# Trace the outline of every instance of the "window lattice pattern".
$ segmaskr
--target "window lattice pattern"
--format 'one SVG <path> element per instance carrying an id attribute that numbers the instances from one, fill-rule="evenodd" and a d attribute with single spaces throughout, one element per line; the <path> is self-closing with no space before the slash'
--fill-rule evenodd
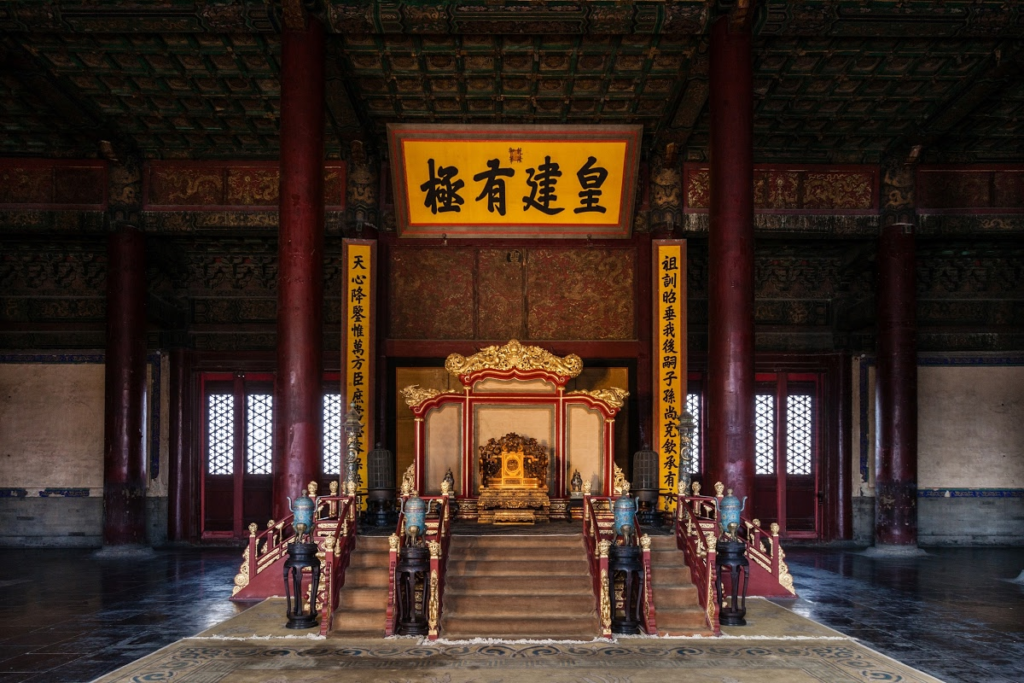
<path id="1" fill-rule="evenodd" d="M 272 394 L 252 394 L 247 396 L 246 403 L 246 419 L 247 423 L 246 438 L 246 473 L 254 475 L 267 475 L 272 473 L 273 398 Z"/>
<path id="2" fill-rule="evenodd" d="M 689 473 L 694 474 L 699 473 L 700 457 L 701 419 L 701 395 L 696 393 L 688 393 L 686 399 L 686 410 L 693 418 L 695 426 L 693 434 L 691 447 L 692 459 L 690 464 Z"/>
<path id="3" fill-rule="evenodd" d="M 207 469 L 209 475 L 233 475 L 234 463 L 234 397 L 230 394 L 210 394 L 208 398 L 207 413 Z"/>
<path id="4" fill-rule="evenodd" d="M 339 475 L 341 459 L 341 397 L 339 393 L 326 393 L 323 399 L 323 471 L 325 475 Z"/>
<path id="5" fill-rule="evenodd" d="M 787 474 L 798 475 L 810 475 L 812 458 L 812 397 L 808 395 L 790 395 L 787 400 Z"/>
<path id="6" fill-rule="evenodd" d="M 755 473 L 759 475 L 775 473 L 775 415 L 774 396 L 770 394 L 756 394 L 755 400 Z"/>

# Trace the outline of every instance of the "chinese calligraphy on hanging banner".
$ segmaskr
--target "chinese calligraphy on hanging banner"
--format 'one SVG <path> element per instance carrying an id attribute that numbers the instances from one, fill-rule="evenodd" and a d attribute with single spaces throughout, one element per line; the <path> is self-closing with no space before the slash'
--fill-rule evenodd
<path id="1" fill-rule="evenodd" d="M 389 129 L 399 233 L 404 237 L 479 236 L 526 237 L 565 236 L 630 237 L 640 131 L 640 126 L 573 127 L 569 126 L 512 127 L 492 126 L 436 126 L 392 124 Z"/>
<path id="2" fill-rule="evenodd" d="M 650 447 L 659 453 L 659 496 L 661 509 L 675 511 L 681 456 L 678 429 L 679 416 L 685 408 L 687 379 L 687 341 L 686 242 L 682 240 L 655 240 L 652 265 L 654 301 L 651 309 L 655 312 L 652 338 L 655 345 L 652 355 L 654 383 L 654 434 Z"/>
<path id="3" fill-rule="evenodd" d="M 343 240 L 343 264 L 344 270 L 342 300 L 343 325 L 342 332 L 342 352 L 344 393 L 345 401 L 342 407 L 342 419 L 354 403 L 361 416 L 362 435 L 358 440 L 356 449 L 359 460 L 360 492 L 365 493 L 367 484 L 366 461 L 373 437 L 373 427 L 371 414 L 373 390 L 373 366 L 375 322 L 373 318 L 375 297 L 374 290 L 376 256 L 374 243 L 361 240 Z M 342 473 L 344 477 L 344 464 L 348 449 L 346 436 L 342 433 Z"/>

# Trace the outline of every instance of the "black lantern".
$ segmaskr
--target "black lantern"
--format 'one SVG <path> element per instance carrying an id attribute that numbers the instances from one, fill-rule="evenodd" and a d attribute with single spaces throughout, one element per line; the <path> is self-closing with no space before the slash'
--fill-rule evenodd
<path id="1" fill-rule="evenodd" d="M 679 445 L 680 462 L 679 467 L 679 491 L 689 493 L 691 474 L 695 455 L 693 451 L 693 442 L 696 429 L 696 420 L 685 408 L 680 416 L 677 427 L 680 444 Z"/>
<path id="2" fill-rule="evenodd" d="M 612 582 L 610 592 L 615 598 L 612 612 L 611 631 L 618 634 L 636 634 L 640 632 L 644 573 L 641 558 L 641 547 L 628 541 L 636 538 L 630 534 L 622 545 L 614 543 L 610 546 L 608 558 L 609 575 Z"/>
<path id="3" fill-rule="evenodd" d="M 660 520 L 656 514 L 658 501 L 659 475 L 658 453 L 645 445 L 643 449 L 636 452 L 633 457 L 633 480 L 638 502 L 637 518 L 641 525 L 657 525 Z"/>
<path id="4" fill-rule="evenodd" d="M 284 566 L 284 578 L 288 621 L 285 627 L 291 629 L 307 629 L 317 626 L 316 600 L 319 584 L 321 563 L 317 556 L 318 544 L 295 542 L 287 545 L 288 558 Z M 307 568 L 311 575 L 309 610 L 305 609 L 302 589 L 303 573 Z"/>
<path id="5" fill-rule="evenodd" d="M 746 611 L 745 602 L 749 572 L 749 562 L 745 554 L 746 544 L 735 535 L 736 525 L 732 523 L 728 532 L 717 541 L 716 570 L 716 596 L 720 607 L 719 620 L 721 625 L 738 626 L 746 625 L 745 616 Z M 729 575 L 729 595 L 725 597 L 724 572 Z M 728 604 L 723 604 L 724 599 L 728 600 Z"/>
<path id="6" fill-rule="evenodd" d="M 376 448 L 369 453 L 367 459 L 367 472 L 368 484 L 366 521 L 378 527 L 394 524 L 396 516 L 394 511 L 395 497 L 395 460 L 392 453 L 377 442 Z"/>
<path id="7" fill-rule="evenodd" d="M 362 447 L 360 439 L 362 435 L 362 415 L 354 400 L 350 405 L 350 409 L 346 414 L 342 426 L 347 438 L 347 451 L 345 473 L 345 487 L 344 494 L 349 495 L 356 495 L 360 481 L 358 455 Z"/>
<path id="8" fill-rule="evenodd" d="M 423 543 L 418 529 L 411 527 L 406 538 L 412 542 L 401 548 L 396 570 L 397 598 L 397 625 L 396 630 L 399 635 L 424 635 L 428 634 L 427 603 L 429 595 L 427 581 L 430 565 L 430 551 Z"/>

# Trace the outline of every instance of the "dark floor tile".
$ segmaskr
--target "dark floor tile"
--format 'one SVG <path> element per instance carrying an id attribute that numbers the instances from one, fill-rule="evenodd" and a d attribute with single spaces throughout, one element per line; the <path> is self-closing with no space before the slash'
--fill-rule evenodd
<path id="1" fill-rule="evenodd" d="M 0 683 L 24 683 L 32 678 L 35 674 L 20 672 L 0 672 Z"/>
<path id="2" fill-rule="evenodd" d="M 42 654 L 28 653 L 0 662 L 0 672 L 41 672 L 50 670 L 81 657 L 76 654 L 60 654 L 48 653 Z"/>

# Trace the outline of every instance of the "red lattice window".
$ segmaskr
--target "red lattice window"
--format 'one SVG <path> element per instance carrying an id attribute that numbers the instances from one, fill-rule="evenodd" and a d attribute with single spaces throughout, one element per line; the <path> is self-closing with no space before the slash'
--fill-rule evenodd
<path id="1" fill-rule="evenodd" d="M 323 403 L 323 447 L 322 460 L 323 474 L 328 475 L 339 475 L 341 460 L 341 397 L 339 392 L 329 392 L 324 394 Z"/>
<path id="2" fill-rule="evenodd" d="M 812 449 L 813 401 L 811 395 L 789 395 L 787 399 L 786 425 L 787 431 L 786 437 L 787 443 L 787 474 L 800 475 L 812 475 Z"/>
<path id="3" fill-rule="evenodd" d="M 697 474 L 700 469 L 700 455 L 701 431 L 702 427 L 701 420 L 701 404 L 702 398 L 700 393 L 688 393 L 686 399 L 686 410 L 693 418 L 695 426 L 693 433 L 691 450 L 692 456 L 689 471 L 690 474 Z"/>
<path id="4" fill-rule="evenodd" d="M 775 400 L 772 394 L 760 394 L 755 394 L 755 475 L 766 475 L 775 474 Z"/>
<path id="5" fill-rule="evenodd" d="M 273 447 L 273 397 L 271 393 L 247 394 L 246 401 L 246 473 L 256 475 L 268 475 L 273 473 L 272 463 Z"/>
<path id="6" fill-rule="evenodd" d="M 211 475 L 230 475 L 234 473 L 234 396 L 230 394 L 210 394 L 207 399 L 207 472 Z"/>

